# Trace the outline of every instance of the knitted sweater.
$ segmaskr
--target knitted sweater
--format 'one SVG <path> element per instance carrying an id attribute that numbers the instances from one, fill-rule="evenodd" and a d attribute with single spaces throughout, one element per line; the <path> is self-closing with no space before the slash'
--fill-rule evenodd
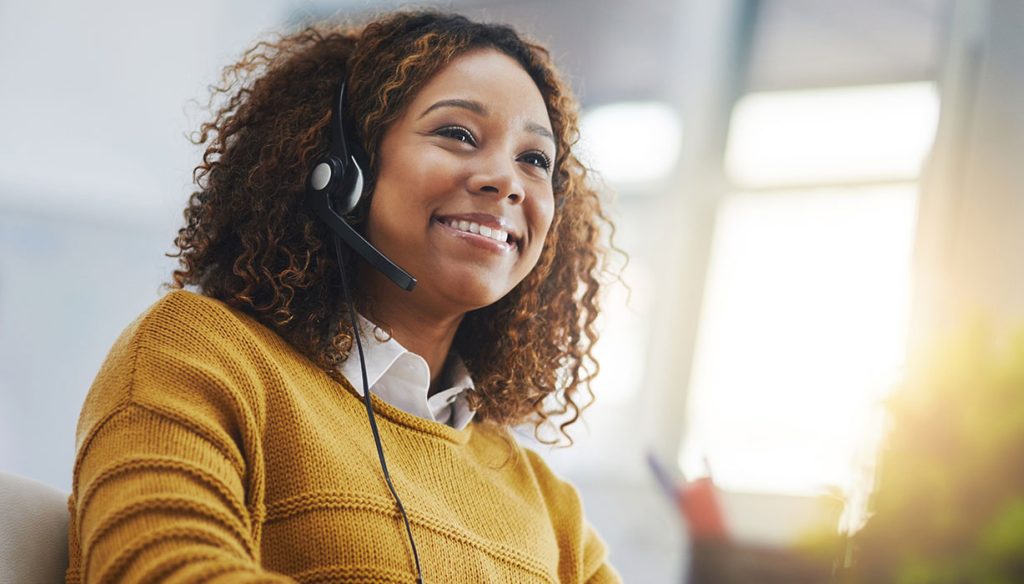
<path id="1" fill-rule="evenodd" d="M 336 582 L 341 581 L 409 583 L 415 580 L 414 563 L 402 520 L 384 481 L 364 405 L 350 384 L 339 384 L 264 325 L 214 299 L 182 290 L 165 295 L 130 325 L 113 346 L 85 400 L 78 425 L 69 532 L 70 559 L 66 582 Z M 426 582 L 618 582 L 622 579 L 607 562 L 605 545 L 586 521 L 575 487 L 555 477 L 536 453 L 517 445 L 512 459 L 499 428 L 476 422 L 461 430 L 411 415 L 375 398 L 374 407 L 389 470 L 409 517 Z"/>

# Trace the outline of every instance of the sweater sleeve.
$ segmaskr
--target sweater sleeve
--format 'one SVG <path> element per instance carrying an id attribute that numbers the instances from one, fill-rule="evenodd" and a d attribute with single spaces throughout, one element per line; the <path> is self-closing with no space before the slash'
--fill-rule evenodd
<path id="1" fill-rule="evenodd" d="M 87 396 L 79 421 L 69 529 L 70 559 L 67 582 L 294 582 L 290 578 L 263 570 L 260 564 L 260 537 L 263 513 L 258 408 L 253 406 L 244 359 L 238 359 L 230 344 L 190 324 L 187 317 L 163 306 L 163 300 L 126 330 L 112 349 Z"/>
<path id="2" fill-rule="evenodd" d="M 583 581 L 587 584 L 622 584 L 622 578 L 616 569 L 608 562 L 606 545 L 594 529 L 589 523 L 585 523 L 583 543 Z"/>
<path id="3" fill-rule="evenodd" d="M 577 490 L 572 484 L 557 477 L 538 454 L 531 450 L 524 449 L 545 499 L 548 511 L 559 542 L 559 574 L 561 582 L 578 582 L 582 584 L 622 584 L 621 576 L 608 560 L 608 551 L 605 543 L 585 517 L 582 501 Z"/>

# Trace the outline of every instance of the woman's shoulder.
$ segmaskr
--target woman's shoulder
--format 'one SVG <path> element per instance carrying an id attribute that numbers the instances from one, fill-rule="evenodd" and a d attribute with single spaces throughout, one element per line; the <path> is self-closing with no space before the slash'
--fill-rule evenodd
<path id="1" fill-rule="evenodd" d="M 569 499 L 575 501 L 579 498 L 578 491 L 572 483 L 558 475 L 549 465 L 546 459 L 537 451 L 528 447 L 520 446 L 522 453 L 538 482 L 542 491 L 549 494 L 551 498 L 561 500 Z"/>
<path id="2" fill-rule="evenodd" d="M 231 306 L 222 300 L 187 290 L 177 289 L 170 291 L 151 305 L 125 328 L 111 350 L 112 357 L 127 352 L 135 362 L 139 355 L 164 361 L 186 361 L 192 363 L 203 363 L 215 370 L 233 368 L 232 364 L 256 365 L 262 362 L 278 360 L 296 352 L 280 335 L 243 310 Z"/>
<path id="3" fill-rule="evenodd" d="M 526 434 L 521 434 L 515 429 L 484 422 L 475 422 L 474 427 L 474 435 L 486 439 L 494 453 L 501 452 L 502 458 L 511 463 L 510 468 L 515 468 L 517 473 L 525 473 L 529 478 L 529 482 L 536 487 L 549 502 L 563 503 L 567 502 L 578 502 L 579 496 L 577 489 L 571 482 L 561 477 L 549 464 L 545 457 L 536 450 L 541 444 L 525 438 Z"/>
<path id="4" fill-rule="evenodd" d="M 255 317 L 216 298 L 183 289 L 173 289 L 152 304 L 125 328 L 112 349 L 135 347 L 144 351 L 181 351 L 194 353 L 198 356 L 212 357 L 215 353 L 240 351 L 244 353 L 290 350 L 290 346 L 275 332 L 260 322 Z"/>
<path id="5" fill-rule="evenodd" d="M 180 339 L 193 335 L 234 337 L 258 323 L 250 316 L 218 299 L 184 289 L 175 289 L 168 292 L 150 306 L 128 327 L 127 331 L 134 330 L 156 340 Z"/>
<path id="6" fill-rule="evenodd" d="M 161 353 L 175 348 L 188 349 L 194 346 L 194 342 L 208 343 L 217 338 L 229 338 L 241 328 L 243 318 L 221 301 L 185 290 L 172 290 L 153 303 L 126 326 L 112 345 L 100 370 L 100 378 L 107 370 L 117 374 L 134 373 L 137 369 L 139 353 Z"/>
<path id="7" fill-rule="evenodd" d="M 274 333 L 246 314 L 217 299 L 184 290 L 172 290 L 152 304 L 126 327 L 110 349 L 95 378 L 83 404 L 79 425 L 79 436 L 84 435 L 108 416 L 129 404 L 170 407 L 171 403 L 195 403 L 198 399 L 239 401 L 252 401 L 251 392 L 239 389 L 260 386 L 259 371 L 266 369 L 260 365 L 287 349 L 287 344 Z"/>

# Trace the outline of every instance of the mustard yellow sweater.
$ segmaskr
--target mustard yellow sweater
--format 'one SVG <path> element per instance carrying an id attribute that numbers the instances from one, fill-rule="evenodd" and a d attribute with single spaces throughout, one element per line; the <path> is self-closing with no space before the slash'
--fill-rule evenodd
<path id="1" fill-rule="evenodd" d="M 403 523 L 382 476 L 364 406 L 351 386 L 338 384 L 268 328 L 219 301 L 186 291 L 173 291 L 157 302 L 127 328 L 110 351 L 84 403 L 77 431 L 77 453 L 70 499 L 70 562 L 66 582 L 414 582 L 415 570 Z M 426 583 L 524 582 L 618 582 L 622 580 L 606 559 L 606 547 L 585 519 L 578 494 L 571 485 L 555 477 L 533 451 L 517 446 L 520 457 L 503 465 L 509 452 L 493 425 L 472 423 L 464 431 L 416 417 L 374 398 L 375 411 L 388 466 L 410 520 Z"/>

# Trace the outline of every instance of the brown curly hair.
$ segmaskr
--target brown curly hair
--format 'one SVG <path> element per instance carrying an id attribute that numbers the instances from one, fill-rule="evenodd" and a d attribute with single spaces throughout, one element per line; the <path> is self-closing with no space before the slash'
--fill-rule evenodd
<path id="1" fill-rule="evenodd" d="M 544 99 L 558 146 L 552 182 L 559 205 L 537 265 L 521 283 L 497 303 L 466 314 L 453 342 L 477 385 L 468 398 L 477 420 L 508 427 L 533 419 L 538 440 L 540 427 L 551 418 L 561 418 L 558 430 L 572 443 L 566 429 L 594 399 L 589 383 L 599 368 L 592 354 L 607 247 L 602 243 L 612 227 L 602 207 L 600 197 L 572 149 L 578 138 L 577 105 L 567 84 L 558 76 L 547 49 L 523 39 L 508 26 L 475 23 L 462 16 L 428 11 L 393 13 L 359 26 L 321 23 L 255 45 L 224 70 L 220 85 L 211 88 L 211 118 L 191 139 L 206 150 L 193 174 L 197 185 L 184 212 L 185 224 L 174 239 L 180 264 L 167 288 L 193 287 L 250 314 L 275 331 L 333 377 L 340 380 L 339 366 L 352 350 L 352 332 L 343 312 L 340 276 L 329 229 L 304 209 L 305 180 L 313 163 L 326 153 L 332 100 L 342 79 L 346 79 L 348 118 L 358 121 L 354 131 L 368 158 L 371 179 L 378 166 L 377 153 L 384 132 L 424 84 L 455 57 L 477 48 L 493 48 L 514 58 L 534 80 Z M 346 247 L 343 265 L 359 296 L 354 257 Z"/>

